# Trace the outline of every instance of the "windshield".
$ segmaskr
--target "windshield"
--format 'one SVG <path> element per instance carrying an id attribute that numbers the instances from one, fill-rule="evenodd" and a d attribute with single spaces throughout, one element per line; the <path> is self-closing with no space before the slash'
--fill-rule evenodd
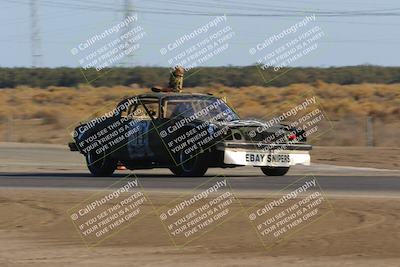
<path id="1" fill-rule="evenodd" d="M 231 121 L 239 119 L 238 115 L 223 101 L 217 98 L 197 98 L 193 99 L 179 99 L 165 100 L 164 111 L 165 118 L 188 117 L 195 116 L 197 119 L 211 121 L 209 120 L 222 121 Z"/>

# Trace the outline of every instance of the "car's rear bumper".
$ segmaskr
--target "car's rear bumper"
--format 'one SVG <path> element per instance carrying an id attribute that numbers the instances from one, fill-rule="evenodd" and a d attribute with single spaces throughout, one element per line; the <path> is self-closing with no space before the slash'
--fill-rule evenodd
<path id="1" fill-rule="evenodd" d="M 70 142 L 72 143 L 68 143 L 68 144 L 70 151 L 79 151 L 79 150 L 75 142 Z"/>
<path id="2" fill-rule="evenodd" d="M 307 144 L 274 144 L 262 145 L 255 143 L 247 143 L 225 142 L 217 147 L 219 150 L 223 150 L 224 154 L 224 163 L 227 164 L 243 166 L 256 166 L 287 167 L 300 164 L 303 165 L 310 165 L 311 160 L 309 152 L 312 148 L 312 146 Z"/>

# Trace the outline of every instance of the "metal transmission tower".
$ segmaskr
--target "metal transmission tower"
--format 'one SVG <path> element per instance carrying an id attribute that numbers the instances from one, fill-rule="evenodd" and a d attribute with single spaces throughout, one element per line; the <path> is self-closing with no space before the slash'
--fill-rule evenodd
<path id="1" fill-rule="evenodd" d="M 38 21 L 37 6 L 37 0 L 30 0 L 30 8 L 31 30 L 31 51 L 32 63 L 32 67 L 40 67 L 42 63 L 42 59 L 41 42 L 39 25 Z"/>
<path id="2" fill-rule="evenodd" d="M 130 0 L 122 0 L 124 1 L 123 6 L 123 16 L 122 20 L 124 21 L 128 21 L 131 16 L 132 18 L 133 14 L 133 8 L 132 1 Z M 125 62 L 124 62 L 126 66 L 131 66 L 132 64 L 132 60 L 133 54 L 130 54 L 126 56 Z M 127 33 L 132 30 L 134 25 L 133 26 L 130 22 L 129 26 L 123 28 L 123 29 L 121 32 L 121 36 Z M 133 46 L 133 44 L 129 44 L 129 47 Z M 124 52 L 126 52 L 126 48 L 124 48 Z"/>

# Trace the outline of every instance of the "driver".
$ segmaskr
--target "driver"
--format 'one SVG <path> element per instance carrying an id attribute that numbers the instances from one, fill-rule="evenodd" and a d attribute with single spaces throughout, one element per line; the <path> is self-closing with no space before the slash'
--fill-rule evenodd
<path id="1" fill-rule="evenodd" d="M 169 86 L 170 90 L 174 92 L 182 92 L 183 88 L 183 82 L 184 68 L 179 66 L 176 66 L 173 72 L 170 73 Z"/>
<path id="2" fill-rule="evenodd" d="M 182 92 L 183 88 L 183 84 L 184 68 L 180 66 L 175 66 L 174 70 L 170 73 L 168 88 L 161 88 L 151 87 L 152 91 L 157 92 Z"/>

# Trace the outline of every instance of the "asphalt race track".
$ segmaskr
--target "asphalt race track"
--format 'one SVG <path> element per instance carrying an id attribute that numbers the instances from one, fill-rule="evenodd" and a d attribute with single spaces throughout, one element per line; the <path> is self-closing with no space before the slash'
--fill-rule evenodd
<path id="1" fill-rule="evenodd" d="M 0 187 L 43 188 L 88 189 L 105 189 L 120 179 L 129 175 L 137 177 L 145 190 L 167 191 L 171 190 L 176 191 L 193 189 L 215 176 L 225 176 L 234 190 L 243 191 L 277 191 L 305 176 L 315 176 L 324 192 L 348 195 L 358 194 L 386 196 L 390 195 L 395 196 L 400 194 L 400 171 L 368 168 L 345 167 L 319 164 L 313 164 L 307 167 L 303 166 L 297 166 L 291 169 L 287 175 L 282 177 L 272 177 L 264 176 L 258 168 L 250 167 L 244 167 L 232 169 L 210 169 L 205 177 L 175 177 L 166 169 L 141 170 L 131 171 L 117 171 L 113 177 L 104 178 L 92 177 L 84 165 L 84 160 L 79 154 L 68 151 L 64 146 L 31 144 L 1 143 L 0 148 Z"/>

